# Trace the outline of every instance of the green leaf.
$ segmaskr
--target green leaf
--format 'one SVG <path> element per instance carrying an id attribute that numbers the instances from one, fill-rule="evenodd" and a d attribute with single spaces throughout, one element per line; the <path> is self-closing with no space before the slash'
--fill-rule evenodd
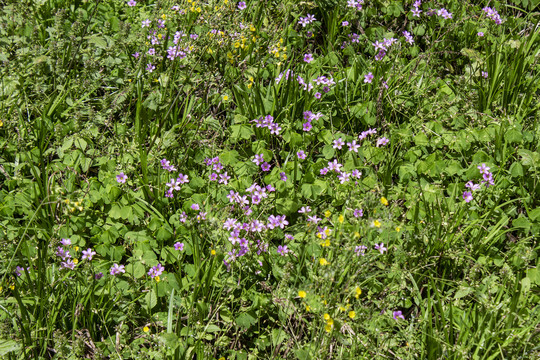
<path id="1" fill-rule="evenodd" d="M 12 340 L 10 340 L 0 339 L 0 356 L 3 356 L 9 353 L 14 351 L 18 351 L 21 347 L 18 343 Z"/>
<path id="2" fill-rule="evenodd" d="M 242 125 L 234 125 L 230 126 L 231 132 L 230 138 L 233 143 L 243 139 L 243 140 L 247 140 L 251 138 L 254 134 L 254 132 L 251 126 L 240 124 Z"/>
<path id="3" fill-rule="evenodd" d="M 329 159 L 333 158 L 335 154 L 335 149 L 331 146 L 333 145 L 327 144 L 329 145 L 325 145 L 322 151 L 322 153 L 325 158 L 325 159 Z"/>
<path id="4" fill-rule="evenodd" d="M 241 313 L 238 317 L 236 317 L 235 321 L 237 325 L 245 329 L 247 329 L 257 322 L 255 321 L 257 321 L 256 317 L 251 314 L 251 312 Z"/>
<path id="5" fill-rule="evenodd" d="M 510 169 L 510 173 L 512 177 L 523 177 L 524 175 L 523 167 L 520 162 L 515 162 L 511 165 Z"/>
<path id="6" fill-rule="evenodd" d="M 147 293 L 144 298 L 146 306 L 150 309 L 154 308 L 157 304 L 157 297 L 156 293 L 154 289 L 153 289 Z"/>

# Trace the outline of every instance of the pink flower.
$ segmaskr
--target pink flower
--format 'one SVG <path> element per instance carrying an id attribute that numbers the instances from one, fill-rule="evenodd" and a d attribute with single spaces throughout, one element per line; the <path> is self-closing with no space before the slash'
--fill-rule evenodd
<path id="1" fill-rule="evenodd" d="M 116 179 L 118 183 L 125 183 L 127 179 L 127 176 L 122 172 L 116 176 Z"/>
<path id="2" fill-rule="evenodd" d="M 462 196 L 466 203 L 468 203 L 473 200 L 472 192 L 468 191 L 464 191 Z"/>
<path id="3" fill-rule="evenodd" d="M 381 254 L 384 254 L 385 251 L 387 251 L 387 249 L 388 248 L 384 247 L 384 243 L 379 244 L 375 244 L 375 249 L 380 251 Z"/>
<path id="4" fill-rule="evenodd" d="M 313 55 L 309 53 L 304 55 L 304 62 L 309 63 L 313 61 L 314 59 L 313 60 Z"/>
<path id="5" fill-rule="evenodd" d="M 402 313 L 402 311 L 394 311 L 393 314 L 393 318 L 394 320 L 398 320 L 398 318 L 400 318 L 404 320 L 405 320 L 405 318 Z"/>
<path id="6" fill-rule="evenodd" d="M 110 275 L 116 276 L 117 275 L 121 273 L 125 273 L 125 266 L 123 265 L 119 265 L 116 263 L 111 267 L 110 271 Z"/>
<path id="7" fill-rule="evenodd" d="M 364 76 L 365 80 L 364 78 L 364 83 L 371 83 L 374 77 L 372 73 L 370 71 L 368 74 Z"/>
<path id="8" fill-rule="evenodd" d="M 127 5 L 131 7 L 137 6 L 136 5 L 136 1 L 132 0 L 131 0 L 127 2 Z"/>
<path id="9" fill-rule="evenodd" d="M 184 247 L 184 243 L 178 242 L 177 241 L 174 245 L 175 250 L 180 251 L 182 251 Z"/>
<path id="10" fill-rule="evenodd" d="M 93 256 L 96 255 L 96 251 L 95 253 L 91 248 L 89 248 L 85 251 L 84 249 L 82 252 L 83 255 L 82 258 L 84 260 L 86 259 L 90 261 L 91 259 L 92 261 Z"/>
<path id="11" fill-rule="evenodd" d="M 242 2 L 239 2 L 237 6 L 239 10 L 243 10 L 247 8 L 247 6 L 245 2 L 241 1 Z"/>

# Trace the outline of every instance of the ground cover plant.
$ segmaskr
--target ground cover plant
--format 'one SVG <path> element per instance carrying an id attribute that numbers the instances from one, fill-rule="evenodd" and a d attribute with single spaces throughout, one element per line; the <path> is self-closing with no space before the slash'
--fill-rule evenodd
<path id="1" fill-rule="evenodd" d="M 264 1 L 7 0 L 0 7 L 0 358 L 18 359 L 540 359 L 540 276 L 538 255 L 540 228 L 540 25 L 536 1 L 364 1 L 360 0 Z"/>

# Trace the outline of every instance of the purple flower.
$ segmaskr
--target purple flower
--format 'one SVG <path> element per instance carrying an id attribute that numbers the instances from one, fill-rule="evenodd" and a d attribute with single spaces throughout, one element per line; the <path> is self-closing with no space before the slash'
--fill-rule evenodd
<path id="1" fill-rule="evenodd" d="M 74 270 L 75 266 L 75 264 L 72 259 L 68 259 L 67 261 L 61 263 L 61 268 L 66 269 Z"/>
<path id="2" fill-rule="evenodd" d="M 297 152 L 297 157 L 302 160 L 306 159 L 307 156 L 303 150 L 301 150 Z"/>
<path id="3" fill-rule="evenodd" d="M 333 148 L 336 149 L 336 148 L 341 150 L 343 145 L 345 145 L 345 142 L 341 139 L 343 138 L 339 138 L 339 139 L 333 141 Z"/>
<path id="4" fill-rule="evenodd" d="M 298 213 L 302 213 L 302 214 L 311 212 L 311 208 L 308 206 L 303 206 L 298 212 Z"/>
<path id="5" fill-rule="evenodd" d="M 355 218 L 362 217 L 363 215 L 363 210 L 361 209 L 354 209 L 353 214 L 353 215 Z"/>
<path id="6" fill-rule="evenodd" d="M 196 203 L 195 203 L 191 205 L 191 209 L 196 211 L 200 210 L 200 205 Z"/>
<path id="7" fill-rule="evenodd" d="M 135 52 L 135 53 L 131 55 L 136 59 L 140 56 L 139 52 Z"/>
<path id="8" fill-rule="evenodd" d="M 115 276 L 121 273 L 125 273 L 125 266 L 123 265 L 118 265 L 117 263 L 113 263 L 115 264 L 110 268 L 110 275 Z"/>
<path id="9" fill-rule="evenodd" d="M 411 45 L 414 43 L 414 40 L 411 34 L 407 31 L 403 31 L 403 35 L 408 43 Z"/>
<path id="10" fill-rule="evenodd" d="M 148 63 L 146 69 L 148 72 L 152 73 L 153 71 L 154 69 L 155 71 L 155 66 L 150 63 Z"/>
<path id="11" fill-rule="evenodd" d="M 320 175 L 326 175 L 328 173 L 329 169 L 325 167 L 320 170 Z"/>
<path id="12" fill-rule="evenodd" d="M 420 17 L 420 13 L 423 11 L 418 9 L 419 8 L 413 8 L 415 9 L 411 10 L 413 17 Z"/>
<path id="13" fill-rule="evenodd" d="M 365 250 L 367 250 L 367 247 L 363 245 L 358 245 L 360 246 L 356 246 L 354 252 L 355 250 L 356 255 L 358 256 L 362 255 L 363 257 L 365 254 Z"/>
<path id="14" fill-rule="evenodd" d="M 261 165 L 261 169 L 264 171 L 269 171 L 271 167 L 269 166 L 271 165 L 266 162 L 265 162 Z"/>
<path id="15" fill-rule="evenodd" d="M 398 318 L 400 318 L 404 320 L 405 320 L 405 318 L 402 313 L 402 311 L 394 311 L 393 314 L 393 318 L 394 320 L 398 320 Z"/>
<path id="16" fill-rule="evenodd" d="M 482 32 L 478 32 L 477 35 L 479 37 L 483 37 L 484 35 L 484 33 Z"/>
<path id="17" fill-rule="evenodd" d="M 149 19 L 145 19 L 147 20 L 142 21 L 142 28 L 146 27 L 150 27 L 151 23 L 151 20 Z"/>
<path id="18" fill-rule="evenodd" d="M 282 246 L 280 244 L 277 249 L 277 253 L 282 256 L 286 256 L 289 251 L 290 250 L 288 250 L 286 245 Z"/>
<path id="19" fill-rule="evenodd" d="M 488 72 L 483 71 L 481 72 L 482 78 L 483 76 L 486 80 L 488 77 Z"/>
<path id="20" fill-rule="evenodd" d="M 247 8 L 247 6 L 245 2 L 241 1 L 242 2 L 239 2 L 237 6 L 239 10 L 243 10 Z"/>
<path id="21" fill-rule="evenodd" d="M 452 13 L 450 13 L 444 8 L 442 8 L 437 11 L 437 15 L 443 17 L 445 19 L 452 19 Z"/>
<path id="22" fill-rule="evenodd" d="M 127 176 L 122 172 L 116 176 L 116 179 L 118 183 L 125 183 L 127 179 Z"/>
<path id="23" fill-rule="evenodd" d="M 309 63 L 313 61 L 314 59 L 313 60 L 313 55 L 310 53 L 308 53 L 304 55 L 304 62 Z"/>
<path id="24" fill-rule="evenodd" d="M 251 161 L 254 162 L 257 166 L 264 162 L 264 158 L 263 154 L 256 154 L 254 159 Z"/>
<path id="25" fill-rule="evenodd" d="M 129 0 L 127 3 L 128 6 L 132 7 L 136 6 L 136 1 L 132 0 Z"/>
<path id="26" fill-rule="evenodd" d="M 180 251 L 182 251 L 184 247 L 184 243 L 178 242 L 177 241 L 174 245 L 175 250 Z"/>
<path id="27" fill-rule="evenodd" d="M 312 129 L 312 126 L 311 121 L 307 121 L 309 122 L 303 123 L 303 131 L 308 132 Z"/>
<path id="28" fill-rule="evenodd" d="M 339 179 L 341 184 L 345 184 L 343 183 L 350 181 L 350 173 L 345 172 L 341 172 L 339 176 L 338 174 L 338 179 Z"/>
<path id="29" fill-rule="evenodd" d="M 345 27 L 349 25 L 349 22 L 347 21 L 343 21 L 342 24 L 343 27 Z"/>
<path id="30" fill-rule="evenodd" d="M 172 193 L 173 190 L 177 190 L 177 191 L 181 190 L 181 187 L 180 187 L 178 182 L 174 178 L 169 181 L 171 182 L 166 183 L 166 187 L 167 185 L 170 189 Z"/>
<path id="31" fill-rule="evenodd" d="M 24 270 L 24 268 L 20 266 L 17 266 L 15 270 L 16 277 L 17 276 L 21 276 Z"/>
<path id="32" fill-rule="evenodd" d="M 384 247 L 384 243 L 379 244 L 375 244 L 375 249 L 380 251 L 381 254 L 384 254 L 385 251 L 387 251 L 387 249 L 388 248 Z"/>
<path id="33" fill-rule="evenodd" d="M 60 241 L 63 246 L 67 246 L 71 245 L 71 241 L 70 239 L 66 239 L 62 238 L 61 241 Z"/>
<path id="34" fill-rule="evenodd" d="M 462 196 L 466 203 L 468 203 L 473 200 L 472 192 L 468 191 L 464 191 Z"/>
<path id="35" fill-rule="evenodd" d="M 364 83 L 371 83 L 374 77 L 372 73 L 370 71 L 368 74 L 364 76 Z"/>
<path id="36" fill-rule="evenodd" d="M 322 95 L 320 92 L 316 92 L 314 95 L 315 98 L 317 99 L 321 99 Z"/>
<path id="37" fill-rule="evenodd" d="M 479 184 L 474 184 L 473 181 L 470 181 L 466 183 L 465 186 L 466 187 L 470 189 L 472 190 L 470 191 L 474 191 L 479 190 L 481 185 Z"/>
<path id="38" fill-rule="evenodd" d="M 307 219 L 308 222 L 312 222 L 312 223 L 316 224 L 322 220 L 323 219 L 319 218 L 315 215 L 313 216 L 308 216 Z"/>
<path id="39" fill-rule="evenodd" d="M 349 151 L 353 151 L 357 153 L 358 153 L 358 149 L 360 148 L 360 144 L 358 144 L 357 145 L 356 140 L 351 141 L 353 142 L 348 142 L 347 145 L 349 147 Z"/>
<path id="40" fill-rule="evenodd" d="M 98 272 L 100 273 L 95 274 L 95 279 L 98 280 L 102 278 L 103 277 L 103 273 L 102 272 Z"/>
<path id="41" fill-rule="evenodd" d="M 85 251 L 84 249 L 82 252 L 82 258 L 83 260 L 88 259 L 89 261 L 92 260 L 93 256 L 96 255 L 96 251 L 95 253 L 91 248 L 89 248 Z"/>
<path id="42" fill-rule="evenodd" d="M 389 142 L 389 140 L 385 137 L 381 137 L 383 138 L 378 139 L 376 143 L 377 148 L 378 147 L 387 145 Z"/>
<path id="43" fill-rule="evenodd" d="M 490 167 L 486 166 L 486 164 L 484 163 L 480 164 L 482 165 L 477 166 L 477 170 L 478 168 L 480 172 L 480 174 L 484 174 L 489 173 Z"/>
<path id="44" fill-rule="evenodd" d="M 161 275 L 165 269 L 159 262 L 157 265 L 151 268 L 148 272 L 148 274 L 152 279 Z"/>
<path id="45" fill-rule="evenodd" d="M 288 179 L 286 174 L 285 172 L 281 172 L 280 175 L 280 179 L 283 181 L 287 181 L 287 179 Z"/>
<path id="46" fill-rule="evenodd" d="M 68 251 L 67 251 L 63 248 L 59 246 L 58 248 L 57 246 L 57 250 L 56 254 L 57 256 L 62 258 L 62 260 L 68 259 L 72 257 L 71 256 Z"/>

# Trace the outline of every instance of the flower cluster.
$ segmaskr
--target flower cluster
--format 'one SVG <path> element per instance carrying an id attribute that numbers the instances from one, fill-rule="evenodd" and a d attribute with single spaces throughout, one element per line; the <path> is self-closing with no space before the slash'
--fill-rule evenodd
<path id="1" fill-rule="evenodd" d="M 262 116 L 258 119 L 255 119 L 251 121 L 255 123 L 258 128 L 262 127 L 263 128 L 267 128 L 269 129 L 271 134 L 278 135 L 282 129 L 279 125 L 278 123 L 274 122 L 274 118 L 270 115 L 265 115 L 267 116 Z"/>
<path id="2" fill-rule="evenodd" d="M 501 25 L 502 24 L 502 20 L 498 12 L 494 9 L 490 7 L 484 7 L 482 10 L 486 15 L 489 19 L 493 20 L 497 25 Z"/>
<path id="3" fill-rule="evenodd" d="M 316 19 L 313 15 L 309 14 L 308 13 L 306 17 L 300 17 L 298 23 L 299 24 L 303 26 L 301 27 L 305 27 L 315 21 L 316 21 Z"/>
<path id="4" fill-rule="evenodd" d="M 380 61 L 386 56 L 387 52 L 390 47 L 391 46 L 398 41 L 398 40 L 394 38 L 386 39 L 386 37 L 383 41 L 379 42 L 380 41 L 376 41 L 371 45 L 375 48 L 376 52 L 377 50 L 379 51 L 375 57 L 375 60 Z"/>
<path id="5" fill-rule="evenodd" d="M 347 7 L 353 8 L 359 11 L 362 10 L 362 5 L 364 2 L 364 0 L 348 0 L 347 3 Z"/>
<path id="6" fill-rule="evenodd" d="M 422 12 L 419 8 L 421 4 L 421 2 L 420 0 L 416 0 L 413 5 L 413 9 L 411 10 L 413 17 L 420 17 L 420 13 Z"/>
<path id="7" fill-rule="evenodd" d="M 468 191 L 464 191 L 462 195 L 463 198 L 467 203 L 473 200 L 473 196 L 472 193 L 480 189 L 482 183 L 487 187 L 495 185 L 493 175 L 489 170 L 491 169 L 484 163 L 480 164 L 482 165 L 477 166 L 478 169 L 483 178 L 480 184 L 476 184 L 472 181 L 468 181 L 464 186 L 470 190 Z"/>

